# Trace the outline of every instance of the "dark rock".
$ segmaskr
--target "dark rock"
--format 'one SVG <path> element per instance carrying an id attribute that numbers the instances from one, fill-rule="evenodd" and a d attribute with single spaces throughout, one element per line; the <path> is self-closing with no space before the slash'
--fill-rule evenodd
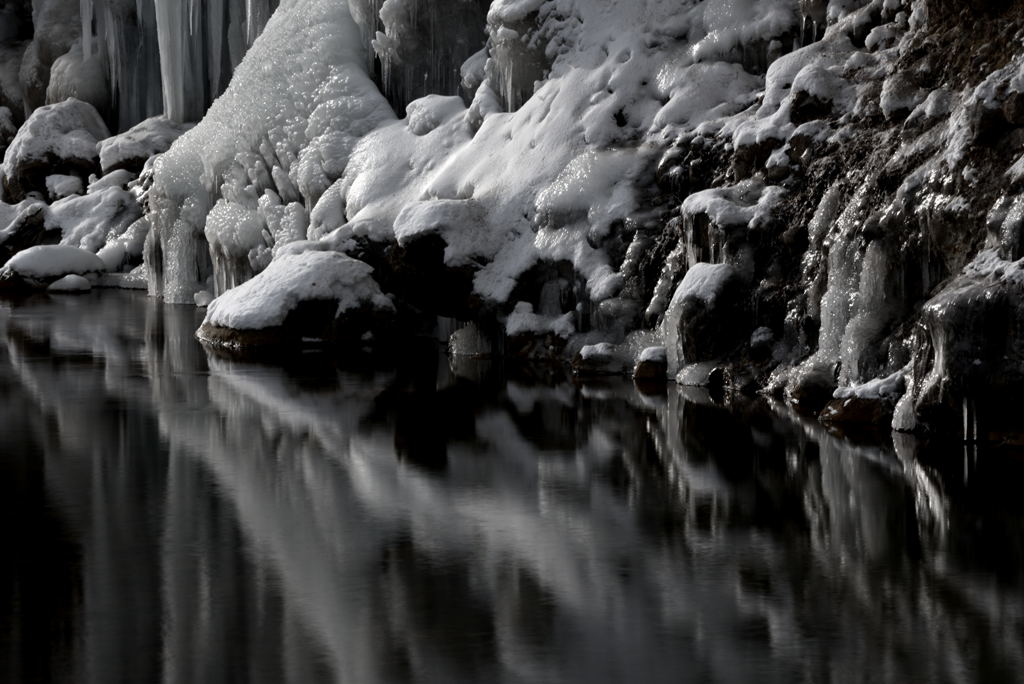
<path id="1" fill-rule="evenodd" d="M 1016 91 L 1010 91 L 1007 95 L 1002 107 L 1003 114 L 1007 122 L 1014 126 L 1024 126 L 1024 93 Z"/>
<path id="2" fill-rule="evenodd" d="M 680 288 L 693 287 L 682 295 L 678 326 L 678 339 L 680 358 L 689 364 L 718 359 L 730 352 L 749 335 L 749 318 L 747 310 L 748 290 L 735 268 L 725 264 L 697 264 L 689 271 Z"/>
<path id="3" fill-rule="evenodd" d="M 663 382 L 667 379 L 668 371 L 668 364 L 666 350 L 662 347 L 653 347 L 644 350 L 641 355 L 634 368 L 633 375 L 634 380 L 641 382 L 654 382 L 659 381 Z"/>
<path id="4" fill-rule="evenodd" d="M 788 403 L 801 413 L 812 415 L 817 415 L 831 401 L 837 385 L 834 370 L 817 364 L 808 364 L 795 370 L 786 385 L 785 396 Z"/>
<path id="5" fill-rule="evenodd" d="M 923 330 L 914 347 L 913 373 L 910 394 L 912 417 L 898 415 L 896 427 L 954 434 L 968 441 L 1000 439 L 999 434 L 1020 431 L 1020 397 L 1024 392 L 1024 274 L 1018 263 L 982 264 L 976 272 L 961 276 L 928 302 L 921 314 Z"/>
<path id="6" fill-rule="evenodd" d="M 401 326 L 396 323 L 394 312 L 368 305 L 352 309 L 337 317 L 338 301 L 330 299 L 300 301 L 287 316 L 283 325 L 251 330 L 234 329 L 204 323 L 195 334 L 199 340 L 222 350 L 243 355 L 260 354 L 272 354 L 279 350 L 313 345 L 345 352 L 360 351 L 382 351 L 390 347 L 398 337 Z"/>
<path id="7" fill-rule="evenodd" d="M 398 298 L 417 308 L 439 315 L 464 320 L 470 320 L 476 317 L 481 305 L 479 298 L 473 291 L 473 280 L 476 269 L 469 266 L 449 267 L 445 265 L 444 255 L 447 244 L 439 234 L 427 234 L 409 240 L 403 245 L 393 244 L 385 250 L 386 268 L 377 268 L 376 273 L 383 289 L 395 293 Z"/>
<path id="8" fill-rule="evenodd" d="M 622 374 L 626 369 L 626 364 L 621 355 L 620 351 L 613 345 L 608 342 L 585 346 L 576 354 L 572 361 L 572 370 L 575 375 L 584 377 Z"/>
<path id="9" fill-rule="evenodd" d="M 532 364 L 564 364 L 563 352 L 567 342 L 565 338 L 550 332 L 543 333 L 535 332 L 524 332 L 506 337 L 504 341 L 504 352 L 509 361 L 516 362 L 528 362 Z"/>
<path id="10" fill-rule="evenodd" d="M 827 426 L 840 428 L 857 427 L 887 428 L 891 422 L 896 403 L 892 397 L 848 397 L 840 399 L 832 399 L 820 413 L 819 420 Z"/>

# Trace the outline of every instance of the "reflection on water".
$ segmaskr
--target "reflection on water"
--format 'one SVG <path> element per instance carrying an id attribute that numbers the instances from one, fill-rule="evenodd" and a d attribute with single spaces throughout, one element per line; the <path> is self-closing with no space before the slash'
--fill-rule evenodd
<path id="1" fill-rule="evenodd" d="M 432 349 L 411 345 L 401 370 L 368 376 L 345 374 L 317 360 L 286 370 L 209 358 L 192 338 L 197 313 L 121 292 L 42 300 L 0 310 L 0 496 L 7 553 L 0 569 L 0 680 L 16 682 L 571 682 L 1014 681 L 1024 670 L 1024 509 L 1016 492 L 1024 472 L 1021 461 L 1008 455 L 935 454 L 902 437 L 892 451 L 848 445 L 812 427 L 762 410 L 721 407 L 671 388 L 666 398 L 643 397 L 629 387 L 541 387 L 504 380 L 486 366 L 454 374 Z"/>

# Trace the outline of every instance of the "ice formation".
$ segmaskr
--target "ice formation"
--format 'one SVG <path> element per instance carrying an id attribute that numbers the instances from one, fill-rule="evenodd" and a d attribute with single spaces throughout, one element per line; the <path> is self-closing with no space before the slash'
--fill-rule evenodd
<path id="1" fill-rule="evenodd" d="M 101 174 L 53 168 L 5 200 L 78 192 L 58 175 L 79 175 L 91 195 L 127 189 L 147 209 L 144 221 L 108 235 L 110 263 L 125 248 L 121 269 L 133 268 L 138 237 L 148 231 L 146 258 L 150 293 L 178 303 L 224 295 L 289 255 L 338 251 L 363 261 L 416 327 L 433 330 L 439 317 L 480 333 L 515 336 L 525 351 L 570 356 L 610 344 L 617 365 L 631 366 L 645 347 L 665 347 L 669 374 L 694 366 L 701 383 L 724 378 L 736 388 L 771 388 L 810 412 L 878 379 L 905 377 L 893 392 L 853 398 L 894 400 L 897 389 L 905 394 L 894 425 L 907 429 L 957 407 L 978 381 L 946 385 L 931 374 L 981 374 L 937 356 L 979 290 L 1011 300 L 1015 281 L 982 278 L 968 268 L 983 247 L 994 250 L 1004 269 L 1024 255 L 1018 187 L 1024 180 L 1024 156 L 1015 153 L 1024 123 L 1024 68 L 1018 51 L 999 52 L 954 31 L 957 6 L 949 0 L 492 0 L 330 0 L 139 2 L 81 0 L 78 28 L 59 40 L 54 27 L 67 25 L 68 8 L 39 1 L 46 25 L 28 33 L 23 22 L 8 30 L 4 51 L 20 45 L 18 92 L 0 67 L 0 107 L 13 105 L 12 122 L 39 105 L 39 81 L 47 73 L 55 97 L 102 60 L 119 130 L 161 110 L 167 115 L 100 143 Z M 984 27 L 1018 43 L 1024 18 L 1012 7 L 979 9 Z M 994 379 L 1002 362 L 993 348 L 978 365 Z M 173 144 L 180 120 L 202 118 Z M 128 37 L 139 45 L 139 59 L 126 59 Z M 128 84 L 159 71 L 130 97 Z M 140 177 L 101 177 L 120 166 Z M 23 141 L 13 140 L 7 156 L 22 157 Z M 79 96 L 103 100 L 100 88 Z"/>
<path id="2" fill-rule="evenodd" d="M 195 121 L 202 117 L 211 102 L 226 86 L 234 68 L 265 25 L 276 2 L 272 0 L 140 0 L 136 2 L 121 0 L 80 0 L 82 52 L 85 61 L 98 54 L 107 67 L 106 76 L 120 128 L 126 128 L 153 115 L 165 114 L 176 122 Z"/>
<path id="3" fill-rule="evenodd" d="M 208 277 L 214 275 L 217 294 L 267 266 L 278 237 L 296 238 L 293 221 L 308 222 L 308 212 L 344 169 L 350 151 L 363 135 L 394 116 L 390 108 L 365 71 L 366 60 L 358 29 L 345 5 L 327 0 L 285 0 L 246 55 L 225 93 L 214 103 L 200 124 L 184 135 L 156 162 L 153 188 L 149 196 L 154 231 L 151 238 L 150 292 L 171 301 L 192 302 L 194 292 L 204 287 Z M 224 222 L 225 230 L 207 229 L 207 215 L 216 207 L 220 217 L 250 216 L 255 230 L 237 231 L 231 221 Z M 276 237 L 274 227 L 283 229 Z"/>

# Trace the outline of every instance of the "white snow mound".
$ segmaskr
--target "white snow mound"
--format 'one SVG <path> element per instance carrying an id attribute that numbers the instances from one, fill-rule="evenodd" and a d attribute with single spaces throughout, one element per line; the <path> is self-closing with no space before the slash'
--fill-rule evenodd
<path id="1" fill-rule="evenodd" d="M 274 260 L 262 273 L 243 284 L 226 292 L 209 304 L 204 324 L 238 330 L 258 330 L 282 325 L 288 315 L 300 302 L 316 300 L 336 300 L 338 304 L 338 315 L 367 304 L 388 310 L 394 305 L 382 293 L 371 275 L 373 269 L 368 264 L 337 252 L 310 251 L 296 254 L 283 254 Z"/>
<path id="2" fill-rule="evenodd" d="M 76 247 L 64 245 L 38 245 L 19 252 L 7 262 L 5 268 L 20 276 L 35 279 L 43 279 L 61 277 L 68 274 L 81 275 L 104 272 L 106 267 L 103 261 L 93 253 Z"/>

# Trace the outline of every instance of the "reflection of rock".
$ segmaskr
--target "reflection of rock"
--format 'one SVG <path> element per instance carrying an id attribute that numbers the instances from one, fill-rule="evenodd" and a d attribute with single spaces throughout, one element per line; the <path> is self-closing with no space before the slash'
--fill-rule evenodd
<path id="1" fill-rule="evenodd" d="M 449 376 L 435 344 L 409 351 L 411 364 L 393 376 L 345 376 L 319 363 L 287 368 L 208 359 L 191 337 L 197 313 L 141 297 L 107 293 L 74 302 L 52 297 L 15 307 L 0 352 L 0 393 L 14 401 L 4 424 L 33 423 L 50 493 L 81 547 L 83 629 L 70 679 L 104 681 L 149 681 L 170 670 L 186 681 L 223 681 L 241 659 L 273 682 L 360 681 L 629 681 L 672 682 L 698 664 L 709 680 L 828 681 L 836 670 L 877 673 L 885 681 L 950 680 L 966 668 L 989 680 L 1024 667 L 1018 626 L 1022 622 L 1020 464 L 1010 459 L 980 459 L 965 472 L 961 452 L 949 448 L 937 457 L 902 435 L 896 450 L 854 447 L 811 424 L 761 411 L 755 403 L 715 404 L 699 392 L 670 390 L 660 402 L 644 401 L 623 381 L 578 387 L 469 382 Z M 116 328 L 94 324 L 121 316 Z"/>
<path id="2" fill-rule="evenodd" d="M 887 430 L 887 425 L 891 421 L 896 402 L 890 398 L 880 397 L 850 397 L 843 399 L 834 399 L 825 406 L 819 417 L 822 423 L 827 426 L 842 428 L 882 429 Z"/>

